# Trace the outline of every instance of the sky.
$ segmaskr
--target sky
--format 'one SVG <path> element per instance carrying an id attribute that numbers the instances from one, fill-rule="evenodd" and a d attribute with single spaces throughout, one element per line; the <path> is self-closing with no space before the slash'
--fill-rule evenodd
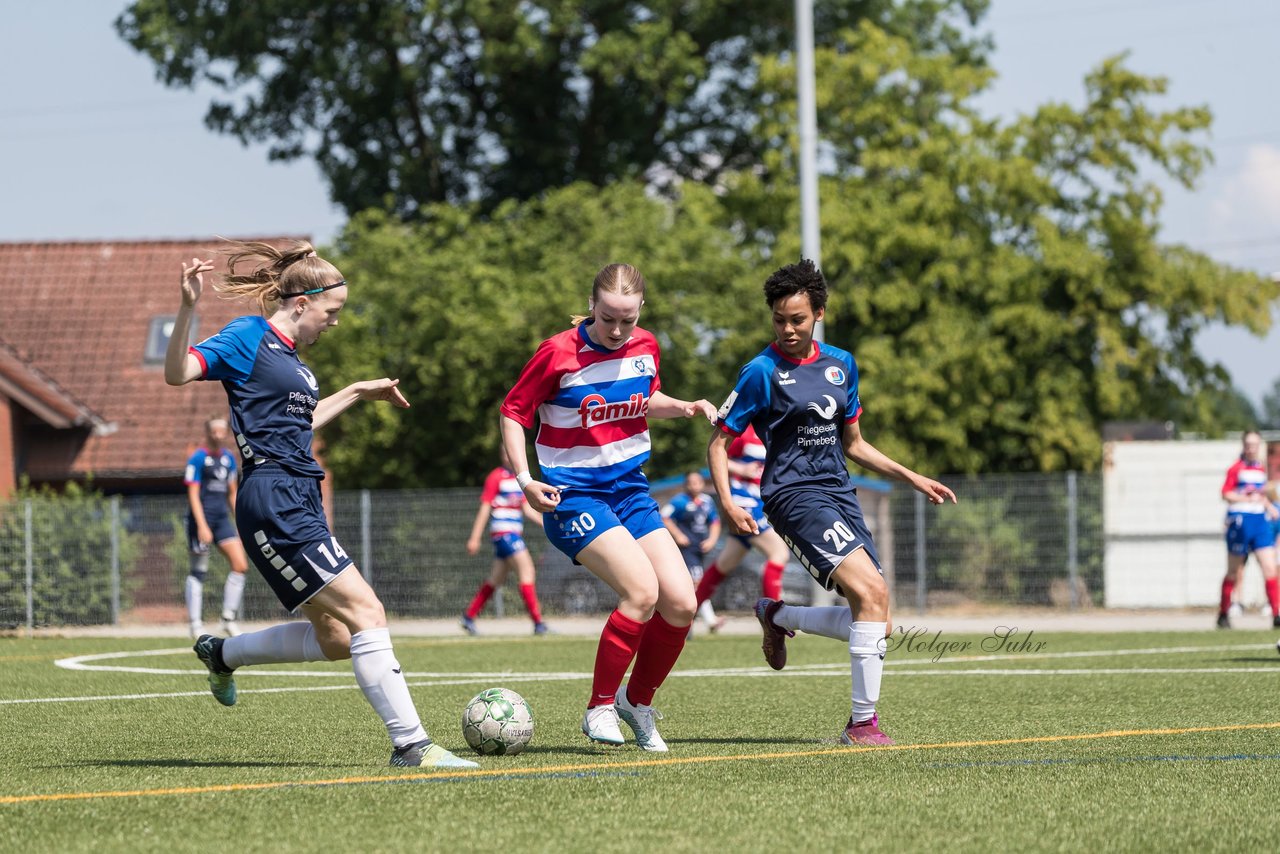
<path id="1" fill-rule="evenodd" d="M 107 0 L 51 0 L 8 5 L 0 64 L 0 164 L 0 241 L 173 238 L 302 234 L 324 243 L 336 236 L 344 221 L 313 162 L 270 163 L 264 146 L 246 146 L 204 128 L 203 117 L 213 90 L 167 90 L 156 80 L 152 65 L 118 38 L 111 23 L 126 4 Z M 1186 244 L 1226 263 L 1267 274 L 1280 273 L 1280 118 L 1275 109 L 1274 34 L 1280 31 L 1280 4 L 1270 0 L 1038 0 L 995 0 L 983 26 L 997 41 L 992 63 L 999 76 L 980 104 L 992 116 L 1011 116 L 1052 100 L 1082 105 L 1085 74 L 1106 57 L 1127 51 L 1132 70 L 1171 79 L 1164 106 L 1207 105 L 1215 116 L 1210 142 L 1216 160 L 1191 192 L 1164 180 L 1163 241 Z M 1238 385 L 1256 404 L 1280 377 L 1280 324 L 1264 339 L 1235 328 L 1213 327 L 1197 340 L 1203 355 L 1226 366 Z"/>

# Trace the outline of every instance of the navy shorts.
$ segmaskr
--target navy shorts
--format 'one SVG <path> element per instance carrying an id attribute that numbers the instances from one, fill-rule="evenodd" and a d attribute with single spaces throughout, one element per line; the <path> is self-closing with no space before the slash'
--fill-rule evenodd
<path id="1" fill-rule="evenodd" d="M 770 502 L 767 512 L 774 527 L 787 545 L 813 577 L 827 590 L 836 589 L 833 572 L 849 555 L 864 548 L 877 570 L 883 573 L 878 556 L 854 489 L 846 490 L 795 489 Z"/>
<path id="2" fill-rule="evenodd" d="M 493 537 L 492 542 L 496 558 L 504 559 L 526 550 L 526 546 L 521 535 L 511 532 L 506 532 Z"/>
<path id="3" fill-rule="evenodd" d="M 206 515 L 206 522 L 213 535 L 213 543 L 217 544 L 229 540 L 238 539 L 237 531 L 229 515 L 224 514 L 212 516 Z M 210 544 L 200 542 L 197 533 L 197 526 L 193 516 L 189 511 L 186 517 L 186 528 L 189 551 L 194 554 L 207 554 L 210 550 Z"/>
<path id="4" fill-rule="evenodd" d="M 1276 541 L 1274 529 L 1263 513 L 1231 513 L 1227 518 L 1226 540 L 1229 553 L 1238 556 L 1246 556 L 1260 549 L 1275 547 Z"/>
<path id="5" fill-rule="evenodd" d="M 616 527 L 624 527 L 637 540 L 656 530 L 665 529 L 658 504 L 650 495 L 646 484 L 639 484 L 614 492 L 605 493 L 571 489 L 564 492 L 556 510 L 543 514 L 545 532 L 552 545 L 577 563 L 576 556 L 588 545 L 605 532 Z"/>
<path id="6" fill-rule="evenodd" d="M 354 563 L 330 532 L 322 506 L 318 479 L 294 476 L 271 464 L 255 468 L 242 482 L 236 502 L 236 522 L 249 557 L 285 608 L 293 613 Z"/>

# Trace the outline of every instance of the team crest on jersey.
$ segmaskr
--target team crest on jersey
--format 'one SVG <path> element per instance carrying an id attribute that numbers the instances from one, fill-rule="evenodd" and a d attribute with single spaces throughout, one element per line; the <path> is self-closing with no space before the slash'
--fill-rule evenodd
<path id="1" fill-rule="evenodd" d="M 830 366 L 825 370 L 824 375 L 828 382 L 837 385 L 843 385 L 845 381 L 845 373 L 841 368 L 834 366 Z"/>
<path id="2" fill-rule="evenodd" d="M 302 377 L 312 391 L 318 392 L 318 383 L 313 374 L 306 367 L 300 367 L 295 370 Z"/>
<path id="3" fill-rule="evenodd" d="M 648 363 L 644 358 L 635 358 L 632 363 L 634 369 L 639 376 L 647 376 L 649 372 Z"/>

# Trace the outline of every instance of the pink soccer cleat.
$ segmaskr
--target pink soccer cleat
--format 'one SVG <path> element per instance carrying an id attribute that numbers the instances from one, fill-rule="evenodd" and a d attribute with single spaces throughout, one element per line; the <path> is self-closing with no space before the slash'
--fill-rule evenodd
<path id="1" fill-rule="evenodd" d="M 881 731 L 878 726 L 878 715 L 874 714 L 871 718 L 855 724 L 851 717 L 839 740 L 841 744 L 851 746 L 884 746 L 896 744 L 893 740 Z"/>

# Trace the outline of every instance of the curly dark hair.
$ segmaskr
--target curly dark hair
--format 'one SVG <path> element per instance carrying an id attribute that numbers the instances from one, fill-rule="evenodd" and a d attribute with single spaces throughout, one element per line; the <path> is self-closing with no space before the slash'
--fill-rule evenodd
<path id="1" fill-rule="evenodd" d="M 800 293 L 808 294 L 812 310 L 816 312 L 826 306 L 828 292 L 827 284 L 822 274 L 812 260 L 802 259 L 797 263 L 784 266 L 773 273 L 766 281 L 763 288 L 767 303 L 771 309 L 778 300 Z"/>

